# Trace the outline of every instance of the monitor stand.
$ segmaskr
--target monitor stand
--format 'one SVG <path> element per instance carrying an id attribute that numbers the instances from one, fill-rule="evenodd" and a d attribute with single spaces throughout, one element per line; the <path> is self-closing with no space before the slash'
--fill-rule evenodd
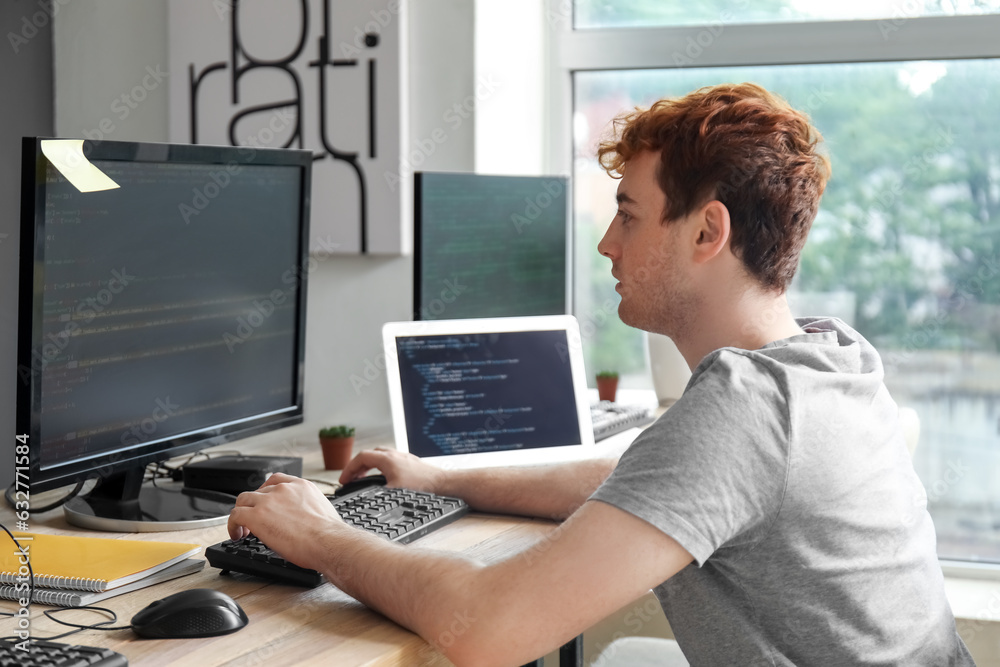
<path id="1" fill-rule="evenodd" d="M 117 532 L 152 532 L 194 529 L 225 524 L 236 500 L 235 496 L 213 491 L 184 488 L 182 483 L 158 480 L 154 483 L 143 483 L 145 468 L 135 468 L 103 478 L 87 495 L 73 498 L 64 505 L 65 517 L 70 524 L 83 528 Z"/>

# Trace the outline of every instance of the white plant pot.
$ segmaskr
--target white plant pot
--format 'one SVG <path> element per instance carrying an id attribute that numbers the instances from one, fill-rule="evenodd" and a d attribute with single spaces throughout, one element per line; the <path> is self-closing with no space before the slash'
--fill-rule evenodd
<path id="1" fill-rule="evenodd" d="M 669 406 L 681 396 L 691 376 L 691 372 L 684 358 L 670 338 L 659 334 L 647 333 L 647 342 L 653 383 L 656 396 L 661 406 Z"/>

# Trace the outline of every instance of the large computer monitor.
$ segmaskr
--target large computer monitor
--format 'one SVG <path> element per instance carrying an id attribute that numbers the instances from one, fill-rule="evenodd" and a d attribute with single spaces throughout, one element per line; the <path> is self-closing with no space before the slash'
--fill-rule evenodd
<path id="1" fill-rule="evenodd" d="M 568 213 L 568 178 L 555 176 L 533 177 L 499 176 L 462 173 L 419 172 L 415 174 L 414 201 L 414 320 L 428 320 L 566 314 L 570 312 L 570 229 Z"/>
<path id="2" fill-rule="evenodd" d="M 68 521 L 84 527 L 128 531 L 169 530 L 225 522 L 233 497 L 143 483 L 147 464 L 302 421 L 309 198 L 312 159 L 309 151 L 28 138 L 23 141 L 21 256 L 18 322 L 17 434 L 27 449 L 27 465 L 17 467 L 18 480 L 27 480 L 33 493 L 96 478 L 99 484 L 85 497 L 76 497 L 65 506 Z"/>

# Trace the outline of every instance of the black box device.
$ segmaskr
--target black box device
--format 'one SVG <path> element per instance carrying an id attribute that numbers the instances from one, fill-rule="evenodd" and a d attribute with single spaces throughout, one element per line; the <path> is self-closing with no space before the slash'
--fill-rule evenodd
<path id="1" fill-rule="evenodd" d="M 242 492 L 256 490 L 265 480 L 269 473 L 282 472 L 297 476 L 302 476 L 302 459 L 297 457 L 247 456 L 225 456 L 192 463 L 183 467 L 184 487 L 216 491 L 237 495 Z"/>

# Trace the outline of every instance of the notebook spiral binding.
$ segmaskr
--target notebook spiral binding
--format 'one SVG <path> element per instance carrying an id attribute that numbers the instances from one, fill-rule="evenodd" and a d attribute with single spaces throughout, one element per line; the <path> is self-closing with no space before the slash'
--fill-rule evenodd
<path id="1" fill-rule="evenodd" d="M 102 592 L 106 584 L 106 580 L 80 577 L 63 577 L 42 574 L 34 576 L 34 585 L 47 588 L 71 589 L 92 592 Z M 0 584 L 6 584 L 11 585 L 19 583 L 19 575 L 12 573 L 0 573 Z"/>

